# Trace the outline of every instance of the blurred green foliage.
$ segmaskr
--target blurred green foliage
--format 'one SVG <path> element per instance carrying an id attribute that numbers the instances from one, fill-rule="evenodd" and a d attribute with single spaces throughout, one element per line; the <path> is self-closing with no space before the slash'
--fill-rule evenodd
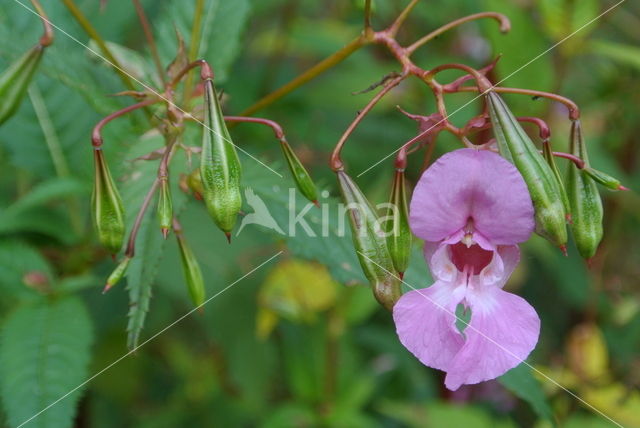
<path id="1" fill-rule="evenodd" d="M 522 365 L 498 380 L 464 388 L 453 394 L 443 390 L 441 373 L 424 367 L 398 343 L 390 316 L 375 303 L 362 275 L 348 236 L 309 237 L 299 224 L 290 238 L 250 225 L 228 245 L 197 200 L 174 190 L 174 207 L 203 270 L 208 297 L 215 296 L 206 306 L 145 343 L 192 309 L 174 240 L 163 243 L 152 211 L 146 217 L 126 283 L 101 296 L 103 281 L 116 264 L 97 244 L 89 219 L 89 193 L 92 177 L 90 131 L 99 118 L 131 102 L 111 95 L 125 89 L 111 68 L 81 45 L 89 40 L 61 2 L 46 2 L 45 9 L 59 30 L 17 114 L 0 128 L 0 385 L 4 423 L 13 428 L 128 352 L 127 342 L 145 345 L 25 426 L 46 427 L 319 427 L 551 427 L 604 427 L 612 424 L 545 378 Z M 618 176 L 632 192 L 603 192 L 605 199 L 605 238 L 590 270 L 571 247 L 568 259 L 536 236 L 524 246 L 523 261 L 508 285 L 534 305 L 542 320 L 542 334 L 530 364 L 626 427 L 640 427 L 640 270 L 640 197 L 639 146 L 640 4 L 628 1 L 596 20 L 615 3 L 609 0 L 486 0 L 420 1 L 399 36 L 406 43 L 453 19 L 488 9 L 508 14 L 514 24 L 511 34 L 499 34 L 494 22 L 471 23 L 436 38 L 416 54 L 416 62 L 426 68 L 454 60 L 478 67 L 503 54 L 491 78 L 505 85 L 557 92 L 578 101 L 593 166 Z M 363 1 L 259 0 L 206 0 L 200 55 L 213 63 L 227 111 L 235 114 L 346 44 L 361 32 Z M 330 225 L 337 223 L 335 177 L 326 165 L 333 144 L 372 94 L 352 95 L 399 67 L 384 51 L 372 47 L 359 50 L 343 63 L 258 113 L 282 124 L 293 147 L 325 193 L 320 200 L 332 206 Z M 383 100 L 352 135 L 343 156 L 355 176 L 415 135 L 415 124 L 394 109 L 398 104 L 411 113 L 428 114 L 435 110 L 431 94 L 416 81 L 406 81 Z M 144 113 L 135 113 L 105 128 L 105 154 L 121 187 L 130 225 L 153 175 L 155 164 L 131 160 L 158 147 L 159 136 L 151 131 Z M 233 141 L 284 176 L 284 180 L 243 155 L 244 183 L 263 199 L 279 225 L 286 228 L 292 182 L 270 130 L 244 123 L 232 129 Z M 131 1 L 78 1 L 103 38 L 114 44 L 125 67 L 150 84 L 157 78 Z M 144 0 L 164 64 L 176 56 L 176 27 L 188 43 L 195 1 Z M 39 21 L 15 0 L 0 3 L 0 71 L 37 41 L 41 30 Z M 565 150 L 569 127 L 564 107 L 522 96 L 507 96 L 517 114 L 543 116 L 552 127 L 554 146 Z M 357 179 L 374 203 L 386 202 L 391 184 L 391 158 Z M 378 29 L 390 23 L 407 1 L 375 0 L 373 25 Z M 414 286 L 427 286 L 431 281 L 417 247 L 405 280 Z M 173 187 L 190 167 L 181 153 L 172 164 Z M 454 114 L 457 125 L 477 114 L 481 106 L 473 104 Z M 457 147 L 459 143 L 444 133 L 439 139 L 436 155 Z M 191 123 L 183 136 L 184 144 L 199 145 L 199 128 Z M 323 228 L 321 212 L 312 210 L 306 218 L 316 234 Z M 411 183 L 418 179 L 422 160 L 414 155 L 408 172 Z M 449 112 L 472 99 L 471 94 L 451 96 Z M 284 252 L 253 273 L 252 269 L 280 251 Z M 297 195 L 298 212 L 307 202 Z M 560 41 L 560 46 L 528 63 Z"/>

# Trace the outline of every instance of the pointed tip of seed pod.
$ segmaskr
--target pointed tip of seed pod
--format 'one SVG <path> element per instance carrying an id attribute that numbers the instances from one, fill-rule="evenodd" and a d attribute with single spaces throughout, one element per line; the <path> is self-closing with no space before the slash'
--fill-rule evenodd
<path id="1" fill-rule="evenodd" d="M 587 259 L 586 260 L 587 265 L 588 269 L 591 269 L 593 266 L 594 261 L 595 257 L 595 256 L 593 256 Z"/>
<path id="2" fill-rule="evenodd" d="M 567 247 L 566 245 L 562 245 L 559 247 L 565 257 L 569 256 L 568 255 Z"/>
<path id="3" fill-rule="evenodd" d="M 199 201 L 202 201 L 203 200 L 203 196 L 199 193 L 198 192 L 194 192 L 194 198 Z"/>
<path id="4" fill-rule="evenodd" d="M 311 201 L 316 207 L 320 207 L 320 205 L 317 199 Z"/>
<path id="5" fill-rule="evenodd" d="M 111 253 L 111 255 L 112 261 L 116 261 L 116 253 Z"/>
<path id="6" fill-rule="evenodd" d="M 107 283 L 103 289 L 102 292 L 103 296 L 105 294 L 112 288 L 113 284 L 111 284 Z"/>
<path id="7" fill-rule="evenodd" d="M 398 276 L 401 282 L 403 280 L 404 276 L 404 272 L 398 272 Z"/>
<path id="8" fill-rule="evenodd" d="M 629 191 L 630 189 L 622 185 L 619 185 L 618 188 L 618 190 L 625 191 Z"/>
<path id="9" fill-rule="evenodd" d="M 164 239 L 166 240 L 168 236 L 169 232 L 169 229 L 165 227 L 162 227 L 161 229 L 161 233 Z"/>
<path id="10" fill-rule="evenodd" d="M 229 244 L 231 244 L 231 232 L 224 232 L 225 235 Z"/>

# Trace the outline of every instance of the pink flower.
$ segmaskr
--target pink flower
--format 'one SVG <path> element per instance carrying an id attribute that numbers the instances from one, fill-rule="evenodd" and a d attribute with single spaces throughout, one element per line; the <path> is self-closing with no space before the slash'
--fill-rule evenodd
<path id="1" fill-rule="evenodd" d="M 473 384 L 498 377 L 527 358 L 538 340 L 540 321 L 534 309 L 523 299 L 502 289 L 519 261 L 519 250 L 517 244 L 528 239 L 534 228 L 534 210 L 525 182 L 515 167 L 497 154 L 486 150 L 460 149 L 444 155 L 423 174 L 414 191 L 410 206 L 410 225 L 415 235 L 425 240 L 424 253 L 435 281 L 431 287 L 405 293 L 393 308 L 393 315 L 400 342 L 424 364 L 446 372 L 445 385 L 452 391 L 464 384 Z M 471 309 L 471 320 L 462 333 L 456 326 L 456 309 L 459 304 Z"/>

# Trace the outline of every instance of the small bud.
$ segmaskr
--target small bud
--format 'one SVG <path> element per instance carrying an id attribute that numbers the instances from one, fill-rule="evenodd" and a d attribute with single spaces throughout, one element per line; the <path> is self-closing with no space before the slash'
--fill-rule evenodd
<path id="1" fill-rule="evenodd" d="M 120 195 L 111 176 L 109 169 L 104 158 L 103 151 L 99 148 L 94 148 L 94 163 L 95 167 L 94 188 L 92 198 L 92 204 L 94 221 L 100 242 L 104 246 L 113 254 L 117 253 L 120 249 L 124 240 L 125 230 L 124 211 Z"/>
<path id="2" fill-rule="evenodd" d="M 241 167 L 235 148 L 232 142 L 223 117 L 218 98 L 211 79 L 206 79 L 204 83 L 204 121 L 205 127 L 203 135 L 200 172 L 203 189 L 202 195 L 208 210 L 217 226 L 227 234 L 231 232 L 236 222 L 242 203 L 240 183 Z"/>
<path id="3" fill-rule="evenodd" d="M 408 215 L 408 209 L 404 171 L 396 170 L 391 192 L 390 201 L 389 214 L 391 218 L 391 225 L 388 230 L 387 243 L 388 248 L 395 270 L 399 273 L 401 279 L 408 266 L 410 257 L 411 249 L 412 234 L 409 226 Z"/>
<path id="4" fill-rule="evenodd" d="M 589 177 L 598 183 L 607 188 L 611 190 L 627 190 L 629 189 L 623 186 L 619 180 L 601 171 L 585 166 L 583 170 Z"/>
<path id="5" fill-rule="evenodd" d="M 162 177 L 160 180 L 160 187 L 157 210 L 160 227 L 165 240 L 172 225 L 173 213 L 169 182 L 167 177 Z"/>
<path id="6" fill-rule="evenodd" d="M 182 235 L 176 231 L 176 235 L 180 251 L 183 271 L 190 296 L 195 306 L 199 306 L 203 304 L 205 300 L 205 288 L 202 273 L 199 265 L 191 249 Z"/>
<path id="7" fill-rule="evenodd" d="M 194 194 L 195 198 L 201 200 L 203 195 L 204 191 L 199 168 L 194 170 L 187 176 L 186 183 L 188 187 Z"/>
<path id="8" fill-rule="evenodd" d="M 10 118 L 17 110 L 25 94 L 34 73 L 42 57 L 44 47 L 38 44 L 25 53 L 22 57 L 8 67 L 0 76 L 0 125 Z"/>
<path id="9" fill-rule="evenodd" d="M 108 278 L 105 286 L 103 290 L 103 294 L 108 291 L 122 279 L 126 272 L 130 264 L 131 258 L 126 255 L 113 271 Z"/>
<path id="10" fill-rule="evenodd" d="M 394 274 L 394 268 L 384 235 L 377 215 L 364 195 L 352 179 L 342 170 L 337 171 L 339 185 L 344 202 L 347 206 L 353 241 L 359 261 L 364 272 L 372 287 L 374 295 L 378 302 L 390 311 L 401 295 L 400 281 Z"/>
<path id="11" fill-rule="evenodd" d="M 296 184 L 301 193 L 310 201 L 316 204 L 318 200 L 316 187 L 308 172 L 307 171 L 286 140 L 282 139 L 281 142 L 281 146 L 290 170 Z"/>
<path id="12" fill-rule="evenodd" d="M 580 121 L 577 120 L 573 122 L 571 130 L 570 151 L 573 155 L 580 157 L 585 163 L 585 169 L 581 170 L 573 163 L 568 166 L 567 175 L 567 186 L 573 221 L 571 227 L 578 250 L 581 256 L 586 259 L 591 259 L 595 254 L 603 235 L 603 208 L 600 196 L 596 184 L 586 172 L 589 161 L 585 143 L 581 132 Z"/>
<path id="13" fill-rule="evenodd" d="M 526 183 L 535 208 L 536 232 L 562 249 L 567 244 L 566 214 L 559 185 L 551 169 L 533 143 L 499 95 L 494 92 L 488 92 L 487 99 L 494 132 L 501 155 L 513 163 L 522 175 Z"/>

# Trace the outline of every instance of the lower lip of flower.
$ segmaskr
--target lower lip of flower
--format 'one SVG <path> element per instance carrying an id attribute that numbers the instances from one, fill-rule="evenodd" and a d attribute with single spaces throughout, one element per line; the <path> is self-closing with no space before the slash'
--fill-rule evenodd
<path id="1" fill-rule="evenodd" d="M 493 251 L 489 251 L 481 248 L 479 245 L 475 244 L 468 247 L 462 241 L 449 246 L 450 256 L 452 262 L 460 272 L 467 270 L 472 274 L 475 275 L 479 274 L 491 261 L 493 257 Z"/>

